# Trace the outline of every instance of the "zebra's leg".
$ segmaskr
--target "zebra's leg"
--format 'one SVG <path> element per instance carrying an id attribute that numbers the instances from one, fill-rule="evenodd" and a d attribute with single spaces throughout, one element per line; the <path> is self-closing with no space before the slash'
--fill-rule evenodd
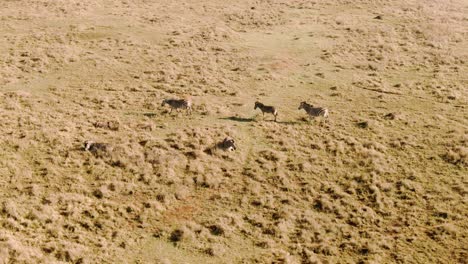
<path id="1" fill-rule="evenodd" d="M 328 124 L 328 119 L 329 113 L 328 109 L 326 109 L 323 116 L 324 122 L 327 122 Z"/>
<path id="2" fill-rule="evenodd" d="M 264 120 L 264 112 L 262 110 L 262 120 Z"/>
<path id="3" fill-rule="evenodd" d="M 277 122 L 277 114 L 274 114 L 274 122 Z"/>
<path id="4" fill-rule="evenodd" d="M 170 115 L 172 112 L 173 108 L 171 106 L 169 113 Z"/>

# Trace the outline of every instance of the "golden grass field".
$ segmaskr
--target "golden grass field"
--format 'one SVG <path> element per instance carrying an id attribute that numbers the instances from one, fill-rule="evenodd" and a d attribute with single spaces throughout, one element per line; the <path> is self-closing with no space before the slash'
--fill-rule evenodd
<path id="1" fill-rule="evenodd" d="M 0 11 L 0 263 L 374 263 L 468 263 L 468 2 L 464 0 L 391 0 L 387 1 L 341 0 L 246 0 L 234 1 L 198 0 L 1 0 Z M 172 112 L 160 105 L 164 98 L 188 98 L 193 99 L 193 115 Z M 330 109 L 330 118 L 308 121 L 305 111 L 297 109 L 301 100 Z M 278 123 L 253 108 L 256 100 L 279 108 Z M 83 150 L 85 140 L 107 143 L 113 148 L 101 154 Z M 230 153 L 214 147 L 228 135 L 236 140 L 237 150 Z"/>

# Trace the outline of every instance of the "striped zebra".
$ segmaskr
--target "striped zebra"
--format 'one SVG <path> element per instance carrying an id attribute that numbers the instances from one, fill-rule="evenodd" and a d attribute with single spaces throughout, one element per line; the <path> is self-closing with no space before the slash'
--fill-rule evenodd
<path id="1" fill-rule="evenodd" d="M 308 115 L 310 119 L 317 117 L 324 116 L 322 117 L 327 118 L 329 114 L 329 112 L 327 108 L 318 107 L 314 107 L 306 102 L 301 102 L 299 108 L 298 108 L 299 110 L 304 109 Z"/>
<path id="2" fill-rule="evenodd" d="M 90 152 L 97 157 L 108 157 L 113 150 L 114 148 L 110 144 L 106 143 L 98 143 L 90 140 L 86 140 L 84 143 L 84 150 Z"/>
<path id="3" fill-rule="evenodd" d="M 178 113 L 179 109 L 186 109 L 188 115 L 192 113 L 192 103 L 191 99 L 164 99 L 162 103 L 162 106 L 166 105 L 166 104 L 170 106 L 170 112 L 168 113 L 171 113 L 174 108 Z"/>
<path id="4" fill-rule="evenodd" d="M 230 137 L 227 137 L 217 146 L 225 150 L 229 151 L 233 151 L 237 149 L 234 139 Z"/>
<path id="5" fill-rule="evenodd" d="M 273 115 L 274 115 L 274 120 L 276 123 L 278 112 L 276 108 L 272 106 L 267 106 L 257 101 L 255 103 L 254 110 L 258 108 L 262 111 L 263 119 L 265 113 L 269 113 Z"/>

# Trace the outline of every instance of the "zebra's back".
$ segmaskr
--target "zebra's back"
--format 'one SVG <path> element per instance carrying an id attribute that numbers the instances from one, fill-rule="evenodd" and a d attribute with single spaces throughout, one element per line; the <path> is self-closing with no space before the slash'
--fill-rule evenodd
<path id="1" fill-rule="evenodd" d="M 312 117 L 317 117 L 322 116 L 326 118 L 327 117 L 328 117 L 329 112 L 327 108 L 317 107 L 309 107 L 307 110 L 308 115 Z"/>
<path id="2" fill-rule="evenodd" d="M 268 113 L 274 114 L 274 116 L 277 112 L 276 108 L 272 106 L 264 106 L 260 108 L 263 112 Z"/>
<path id="3" fill-rule="evenodd" d="M 278 114 L 277 113 L 277 109 L 273 106 L 268 106 L 263 104 L 259 102 L 256 102 L 255 104 L 255 108 L 259 107 L 261 111 L 265 113 L 270 113 L 274 115 Z"/>
<path id="4" fill-rule="evenodd" d="M 187 100 L 183 99 L 168 99 L 164 101 L 166 103 L 173 108 L 181 108 L 185 109 L 186 108 L 190 108 L 191 106 L 191 102 Z"/>

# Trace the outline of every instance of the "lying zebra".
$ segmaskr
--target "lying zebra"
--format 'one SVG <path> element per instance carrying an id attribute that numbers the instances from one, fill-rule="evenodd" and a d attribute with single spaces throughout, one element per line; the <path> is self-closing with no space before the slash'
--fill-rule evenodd
<path id="1" fill-rule="evenodd" d="M 304 101 L 300 103 L 299 110 L 304 109 L 308 115 L 310 119 L 314 119 L 312 118 L 323 116 L 321 117 L 327 118 L 329 114 L 329 112 L 327 108 L 317 107 L 313 107 L 313 105 L 311 105 Z"/>
<path id="2" fill-rule="evenodd" d="M 192 101 L 189 99 L 164 99 L 162 103 L 162 107 L 163 106 L 166 104 L 170 106 L 170 112 L 168 113 L 171 113 L 174 108 L 178 113 L 179 109 L 186 109 L 188 115 L 192 113 Z"/>
<path id="3" fill-rule="evenodd" d="M 204 151 L 206 153 L 210 155 L 214 155 L 215 154 L 217 149 L 220 149 L 226 151 L 233 151 L 237 149 L 237 147 L 234 139 L 230 137 L 225 137 L 224 140 L 217 143 L 214 146 L 206 148 Z"/>
<path id="4" fill-rule="evenodd" d="M 224 150 L 231 151 L 233 151 L 237 149 L 234 139 L 230 138 L 231 137 L 226 137 L 223 141 L 218 144 L 218 147 Z"/>
<path id="5" fill-rule="evenodd" d="M 258 108 L 262 111 L 263 119 L 265 113 L 269 113 L 274 115 L 274 120 L 276 123 L 278 112 L 276 108 L 272 106 L 267 106 L 257 101 L 255 103 L 254 110 Z"/>
<path id="6" fill-rule="evenodd" d="M 86 140 L 84 143 L 84 150 L 87 151 L 91 152 L 94 156 L 99 157 L 109 157 L 114 148 L 109 144 L 107 143 L 98 143 L 90 140 Z"/>

